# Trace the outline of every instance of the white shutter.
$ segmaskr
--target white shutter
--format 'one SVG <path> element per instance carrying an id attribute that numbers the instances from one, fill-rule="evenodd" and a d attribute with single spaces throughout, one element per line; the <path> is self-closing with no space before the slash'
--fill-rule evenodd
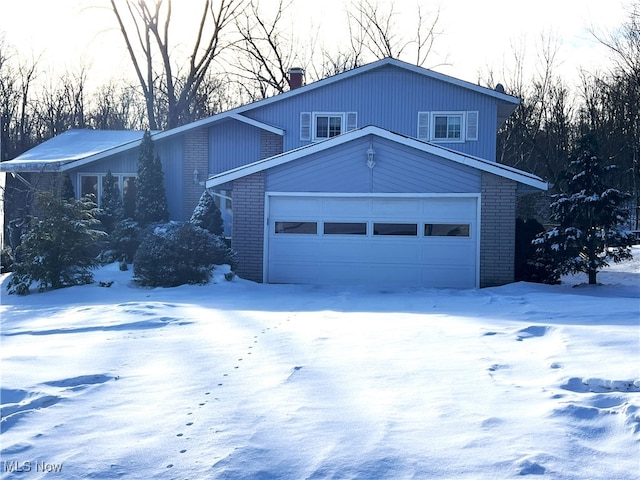
<path id="1" fill-rule="evenodd" d="M 312 117 L 310 112 L 301 112 L 300 117 L 300 141 L 311 141 L 311 117 Z"/>
<path id="2" fill-rule="evenodd" d="M 430 112 L 418 112 L 417 138 L 424 141 L 429 141 L 430 139 L 429 122 Z"/>
<path id="3" fill-rule="evenodd" d="M 355 130 L 357 127 L 357 112 L 347 112 L 346 115 L 346 130 L 344 131 L 348 131 Z"/>
<path id="4" fill-rule="evenodd" d="M 466 140 L 478 140 L 478 111 L 467 111 L 466 126 Z"/>

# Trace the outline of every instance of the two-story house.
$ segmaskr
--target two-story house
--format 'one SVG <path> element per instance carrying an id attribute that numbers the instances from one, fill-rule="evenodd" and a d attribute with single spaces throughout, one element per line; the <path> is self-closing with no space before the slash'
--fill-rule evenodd
<path id="1" fill-rule="evenodd" d="M 248 279 L 268 283 L 358 284 L 468 288 L 497 285 L 513 281 L 516 196 L 548 188 L 541 178 L 496 162 L 496 131 L 520 101 L 514 97 L 395 60 L 386 59 L 304 86 L 299 68 L 291 72 L 300 88 L 167 131 L 152 135 L 164 168 L 166 189 L 171 219 L 187 220 L 205 187 L 218 196 L 227 223 L 226 228 L 239 258 L 238 275 Z M 27 172 L 65 171 L 70 174 L 78 195 L 93 193 L 100 197 L 101 179 L 109 169 L 120 180 L 121 192 L 127 189 L 136 171 L 137 148 L 143 132 L 95 132 L 74 130 L 48 141 L 2 166 L 3 170 L 23 175 Z"/>

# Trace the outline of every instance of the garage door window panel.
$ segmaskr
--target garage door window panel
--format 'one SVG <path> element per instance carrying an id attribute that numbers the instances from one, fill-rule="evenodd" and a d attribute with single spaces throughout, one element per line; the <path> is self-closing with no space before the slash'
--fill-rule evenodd
<path id="1" fill-rule="evenodd" d="M 387 223 L 377 222 L 373 224 L 373 229 L 374 236 L 417 236 L 417 224 L 413 223 Z"/>
<path id="2" fill-rule="evenodd" d="M 367 235 L 367 224 L 363 222 L 360 223 L 356 222 L 325 222 L 323 231 L 325 235 Z"/>
<path id="3" fill-rule="evenodd" d="M 306 234 L 317 235 L 317 222 L 304 222 L 282 221 L 276 221 L 275 224 L 275 234 Z"/>
<path id="4" fill-rule="evenodd" d="M 470 224 L 456 224 L 428 223 L 424 225 L 424 237 L 470 237 Z"/>

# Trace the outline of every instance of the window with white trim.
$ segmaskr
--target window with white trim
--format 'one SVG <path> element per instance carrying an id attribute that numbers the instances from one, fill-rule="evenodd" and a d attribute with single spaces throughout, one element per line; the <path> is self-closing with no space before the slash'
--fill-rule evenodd
<path id="1" fill-rule="evenodd" d="M 441 112 L 434 112 L 422 111 L 418 113 L 417 137 L 419 140 L 439 142 L 457 142 L 474 141 L 478 140 L 478 119 L 479 115 L 477 111 Z"/>
<path id="2" fill-rule="evenodd" d="M 328 139 L 357 128 L 357 112 L 301 112 L 300 119 L 300 141 L 318 141 Z"/>
<path id="3" fill-rule="evenodd" d="M 435 140 L 448 140 L 459 141 L 463 140 L 462 136 L 463 114 L 433 114 L 433 129 L 432 138 Z"/>
<path id="4" fill-rule="evenodd" d="M 81 197 L 90 194 L 94 195 L 98 206 L 100 205 L 104 189 L 104 180 L 107 174 L 78 174 L 79 182 L 78 181 L 79 188 L 78 196 Z M 118 187 L 120 194 L 124 201 L 127 193 L 130 188 L 135 189 L 135 174 L 112 174 L 113 177 Z"/>

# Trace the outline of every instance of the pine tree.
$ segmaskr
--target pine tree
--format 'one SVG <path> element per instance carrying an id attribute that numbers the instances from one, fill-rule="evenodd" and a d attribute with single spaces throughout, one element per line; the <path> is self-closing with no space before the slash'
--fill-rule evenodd
<path id="1" fill-rule="evenodd" d="M 33 218 L 28 232 L 23 236 L 21 245 L 16 249 L 16 253 L 13 274 L 8 284 L 9 293 L 27 294 L 32 283 L 38 283 L 40 291 L 50 288 L 56 289 L 68 286 L 90 283 L 94 280 L 91 268 L 96 265 L 95 246 L 96 239 L 106 234 L 96 228 L 100 224 L 96 218 L 97 206 L 89 195 L 79 200 L 60 198 L 49 191 L 39 194 L 38 201 L 40 216 Z"/>
<path id="2" fill-rule="evenodd" d="M 604 167 L 597 155 L 596 145 L 591 136 L 585 136 L 579 143 L 574 159 L 570 162 L 567 180 L 567 192 L 554 196 L 554 201 L 551 205 L 552 219 L 558 223 L 557 227 L 541 235 L 535 242 L 539 255 L 552 255 L 556 263 L 556 267 L 559 274 L 584 272 L 588 275 L 589 284 L 596 284 L 597 273 L 612 260 L 616 263 L 631 258 L 632 237 L 624 228 L 630 213 L 622 206 L 629 195 L 606 185 L 605 175 L 615 166 Z"/>
<path id="3" fill-rule="evenodd" d="M 126 219 L 134 219 L 135 217 L 136 194 L 137 190 L 136 185 L 136 178 L 130 177 L 124 193 L 123 204 L 123 217 Z"/>
<path id="4" fill-rule="evenodd" d="M 163 222 L 168 220 L 168 212 L 166 196 L 164 186 L 164 177 L 160 160 L 157 156 L 154 156 L 154 145 L 149 131 L 146 131 L 143 137 L 139 153 L 136 186 L 135 218 L 142 227 L 154 222 Z"/>
<path id="5" fill-rule="evenodd" d="M 206 230 L 215 235 L 221 236 L 223 233 L 223 221 L 220 210 L 216 204 L 214 198 L 205 190 L 201 196 L 199 202 L 194 211 L 191 217 L 190 222 L 195 225 Z"/>
<path id="6" fill-rule="evenodd" d="M 98 217 L 107 233 L 111 233 L 113 230 L 115 225 L 123 216 L 123 203 L 121 197 L 117 179 L 112 174 L 110 169 L 103 178 L 103 186 L 100 211 Z"/>
<path id="7" fill-rule="evenodd" d="M 75 195 L 74 188 L 70 177 L 68 173 L 65 173 L 63 179 L 63 183 L 61 188 L 60 193 L 61 198 L 66 199 L 74 199 Z"/>

